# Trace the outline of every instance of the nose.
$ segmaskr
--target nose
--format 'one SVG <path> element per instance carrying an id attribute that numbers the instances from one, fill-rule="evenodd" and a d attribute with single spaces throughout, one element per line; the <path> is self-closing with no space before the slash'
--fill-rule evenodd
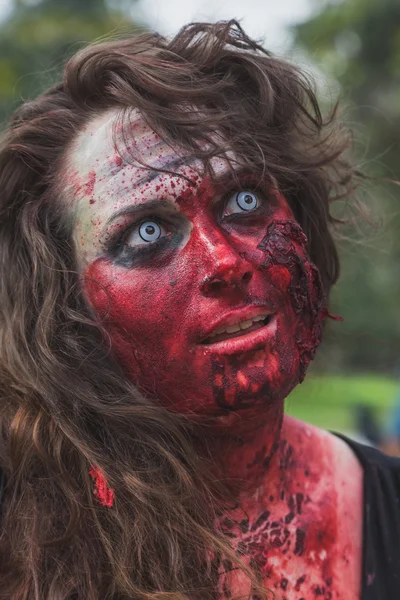
<path id="1" fill-rule="evenodd" d="M 203 242 L 206 242 L 206 251 L 209 258 L 207 271 L 201 283 L 201 291 L 204 296 L 209 297 L 216 297 L 237 290 L 244 291 L 247 287 L 253 276 L 253 270 L 251 265 L 242 254 L 236 251 L 225 237 L 221 233 L 216 240 L 214 235 L 212 240 L 203 237 Z"/>

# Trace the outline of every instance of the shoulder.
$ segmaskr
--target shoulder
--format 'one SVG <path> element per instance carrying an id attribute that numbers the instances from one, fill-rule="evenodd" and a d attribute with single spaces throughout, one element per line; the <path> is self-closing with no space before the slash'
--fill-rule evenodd
<path id="1" fill-rule="evenodd" d="M 400 574 L 398 566 L 400 561 L 400 459 L 385 454 L 374 448 L 341 436 L 342 440 L 351 448 L 362 466 L 364 475 L 364 498 L 363 551 L 363 572 L 362 576 L 363 588 L 363 598 L 374 600 L 376 598 L 389 600 L 400 597 Z"/>
<path id="2" fill-rule="evenodd" d="M 385 454 L 373 446 L 369 446 L 354 440 L 342 434 L 321 429 L 307 423 L 285 416 L 283 429 L 285 433 L 285 437 L 291 439 L 295 446 L 299 444 L 305 449 L 308 447 L 315 453 L 318 448 L 320 452 L 328 455 L 331 459 L 334 458 L 336 466 L 339 471 L 344 468 L 347 472 L 349 468 L 365 470 L 372 467 L 400 473 L 400 458 L 395 457 Z"/>
<path id="3" fill-rule="evenodd" d="M 307 502 L 304 507 L 305 530 L 310 531 L 315 523 L 315 535 L 318 542 L 317 546 L 323 554 L 328 553 L 332 571 L 336 574 L 337 584 L 345 597 L 356 597 L 359 585 L 362 557 L 363 491 L 363 472 L 360 462 L 345 441 L 326 431 L 297 420 L 284 418 L 284 435 L 293 448 L 293 452 L 300 467 L 295 474 L 297 485 L 303 489 Z M 303 473 L 307 473 L 307 477 L 303 478 Z"/>
<path id="4" fill-rule="evenodd" d="M 359 529 L 362 511 L 363 491 L 363 466 L 355 453 L 345 440 L 329 432 L 300 421 L 284 417 L 284 435 L 298 455 L 303 468 L 312 476 L 316 493 L 321 499 L 321 503 L 325 499 L 335 503 L 339 514 L 343 515 L 342 524 L 354 531 Z"/>
<path id="5" fill-rule="evenodd" d="M 371 466 L 390 470 L 395 472 L 400 470 L 400 458 L 388 455 L 376 448 L 356 441 L 341 434 L 335 433 L 335 437 L 341 439 L 354 453 L 360 462 L 364 467 Z"/>
<path id="6" fill-rule="evenodd" d="M 357 455 L 343 437 L 337 435 L 325 430 L 285 415 L 283 427 L 283 436 L 290 441 L 295 448 L 300 448 L 309 461 L 313 461 L 325 458 L 325 463 L 331 473 L 338 473 L 361 472 L 362 470 L 360 462 Z"/>

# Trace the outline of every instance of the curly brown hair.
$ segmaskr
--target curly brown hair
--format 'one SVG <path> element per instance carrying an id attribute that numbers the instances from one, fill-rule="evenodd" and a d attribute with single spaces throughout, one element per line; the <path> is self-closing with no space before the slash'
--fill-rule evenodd
<path id="1" fill-rule="evenodd" d="M 308 238 L 310 256 L 320 271 L 326 293 L 338 277 L 338 259 L 331 233 L 330 201 L 351 192 L 354 176 L 353 168 L 343 155 L 351 139 L 333 116 L 324 121 L 311 83 L 297 67 L 270 54 L 245 34 L 236 20 L 211 24 L 197 23 L 186 26 L 171 41 L 155 33 L 88 46 L 66 63 L 63 82 L 17 109 L 0 145 L 0 463 L 6 477 L 0 539 L 0 600 L 150 600 L 218 598 L 217 580 L 221 556 L 228 556 L 248 575 L 254 590 L 258 579 L 215 526 L 215 517 L 227 502 L 223 487 L 212 480 L 209 464 L 197 451 L 198 426 L 166 410 L 154 399 L 144 397 L 125 378 L 112 355 L 105 333 L 85 302 L 75 262 L 71 220 L 64 202 L 60 202 L 65 153 L 90 118 L 114 107 L 126 121 L 136 108 L 159 135 L 206 162 L 230 148 L 257 174 L 275 177 Z M 96 464 L 117 494 L 113 509 L 96 505 L 89 469 Z"/>

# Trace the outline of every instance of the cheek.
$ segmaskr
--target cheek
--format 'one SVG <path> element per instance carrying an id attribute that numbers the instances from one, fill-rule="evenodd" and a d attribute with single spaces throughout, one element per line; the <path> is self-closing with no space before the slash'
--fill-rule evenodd
<path id="1" fill-rule="evenodd" d="M 266 275 L 269 284 L 283 295 L 288 293 L 288 290 L 292 279 L 292 275 L 285 265 L 273 264 L 268 268 Z"/>
<path id="2" fill-rule="evenodd" d="M 190 327 L 199 306 L 190 289 L 191 281 L 184 273 L 175 271 L 173 279 L 160 273 L 155 278 L 147 273 L 143 278 L 137 269 L 134 273 L 115 268 L 104 260 L 90 265 L 86 273 L 86 293 L 90 304 L 102 323 L 110 338 L 114 356 L 128 378 L 149 396 L 154 397 L 172 410 L 182 413 L 208 413 L 215 409 L 215 400 L 212 393 L 212 382 L 210 360 L 208 356 L 193 353 L 192 339 L 196 332 Z"/>
<path id="3" fill-rule="evenodd" d="M 161 344 L 165 337 L 169 337 L 172 323 L 177 312 L 167 310 L 172 288 L 166 281 L 161 282 L 159 278 L 147 273 L 146 275 L 137 270 L 133 278 L 131 271 L 124 271 L 115 268 L 107 262 L 101 260 L 90 265 L 85 274 L 85 290 L 90 304 L 112 338 L 113 345 L 117 353 L 123 357 L 131 356 L 135 349 L 146 348 L 150 351 L 155 352 L 157 339 Z"/>
<path id="4" fill-rule="evenodd" d="M 114 355 L 129 379 L 143 388 L 154 387 L 154 380 L 162 381 L 166 388 L 169 378 L 182 378 L 189 362 L 193 360 L 188 354 L 192 331 L 190 327 L 193 315 L 193 308 L 190 300 L 191 274 L 167 268 L 156 271 L 135 269 L 134 271 L 117 268 L 107 261 L 101 259 L 90 265 L 85 274 L 85 290 L 89 302 L 110 337 Z"/>
<path id="5" fill-rule="evenodd" d="M 85 274 L 85 290 L 89 301 L 94 310 L 102 322 L 120 322 L 124 321 L 126 326 L 140 322 L 146 314 L 145 307 L 150 298 L 145 283 L 140 276 L 131 281 L 127 286 L 126 278 L 109 264 L 105 261 L 100 260 L 89 266 Z"/>

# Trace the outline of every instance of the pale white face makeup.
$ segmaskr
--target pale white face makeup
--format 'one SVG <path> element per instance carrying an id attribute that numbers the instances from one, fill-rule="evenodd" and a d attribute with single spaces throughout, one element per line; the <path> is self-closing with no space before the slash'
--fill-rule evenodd
<path id="1" fill-rule="evenodd" d="M 79 262 L 82 268 L 100 256 L 108 239 L 124 228 L 131 215 L 123 213 L 132 209 L 140 210 L 140 217 L 146 217 L 146 211 L 151 211 L 157 201 L 159 211 L 161 200 L 163 209 L 172 219 L 179 210 L 174 201 L 190 186 L 185 178 L 161 173 L 156 170 L 165 169 L 180 174 L 195 182 L 200 181 L 201 165 L 200 161 L 192 161 L 189 167 L 186 159 L 164 141 L 148 127 L 138 112 L 133 112 L 131 130 L 133 151 L 149 169 L 133 163 L 130 155 L 127 162 L 120 156 L 119 149 L 125 147 L 121 139 L 121 129 L 118 120 L 118 114 L 115 109 L 92 120 L 79 135 L 69 153 L 66 174 L 65 198 L 72 198 L 75 224 L 74 237 Z M 215 173 L 220 174 L 227 170 L 227 163 L 221 159 L 215 158 L 211 161 Z M 187 221 L 184 244 L 190 236 L 190 223 Z"/>

